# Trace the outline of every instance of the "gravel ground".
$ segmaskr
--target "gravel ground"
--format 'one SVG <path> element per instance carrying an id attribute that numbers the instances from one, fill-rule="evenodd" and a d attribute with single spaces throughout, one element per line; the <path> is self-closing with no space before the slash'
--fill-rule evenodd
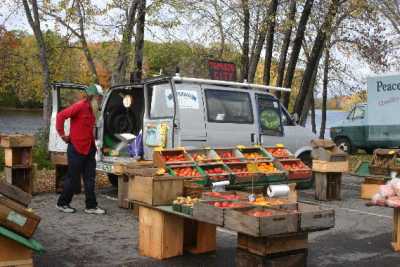
<path id="1" fill-rule="evenodd" d="M 101 206 L 109 210 L 106 216 L 87 215 L 83 213 L 84 195 L 77 195 L 72 204 L 78 209 L 78 213 L 70 215 L 59 213 L 54 207 L 57 196 L 51 193 L 41 194 L 34 197 L 32 208 L 42 217 L 42 221 L 34 238 L 41 242 L 46 247 L 46 253 L 35 256 L 35 266 L 133 266 L 235 266 L 236 234 L 219 229 L 217 236 L 217 249 L 216 253 L 195 256 L 188 254 L 160 262 L 138 255 L 137 246 L 137 235 L 138 225 L 132 211 L 117 208 L 116 191 L 109 188 L 98 190 L 98 200 Z M 358 199 L 360 179 L 348 175 L 344 180 L 342 201 L 324 202 L 318 202 L 314 200 L 312 190 L 301 191 L 300 199 L 334 208 L 336 213 L 336 225 L 334 229 L 309 234 L 310 245 L 308 261 L 309 266 L 323 267 L 340 266 L 400 266 L 400 258 L 398 254 L 393 252 L 390 245 L 392 234 L 392 210 L 388 208 L 372 207 L 366 207 L 364 201 Z"/>

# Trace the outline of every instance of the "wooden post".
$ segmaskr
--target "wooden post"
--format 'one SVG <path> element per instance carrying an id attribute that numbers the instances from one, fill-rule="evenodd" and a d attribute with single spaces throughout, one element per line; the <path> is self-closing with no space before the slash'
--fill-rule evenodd
<path id="1" fill-rule="evenodd" d="M 184 220 L 184 218 L 144 206 L 139 206 L 139 255 L 155 258 L 160 260 L 184 254 L 183 253 Z"/>
<path id="2" fill-rule="evenodd" d="M 394 211 L 393 216 L 393 241 L 391 244 L 394 251 L 399 252 L 400 250 L 400 208 L 394 208 L 393 211 Z"/>
<path id="3" fill-rule="evenodd" d="M 340 200 L 341 198 L 341 178 L 342 174 L 340 173 L 330 173 L 314 172 L 315 176 L 315 198 L 318 200 L 326 201 L 331 200 Z"/>
<path id="4" fill-rule="evenodd" d="M 184 244 L 185 250 L 189 251 L 190 253 L 197 254 L 212 252 L 216 250 L 216 225 L 206 223 L 188 219 L 185 219 L 184 224 L 185 222 L 184 237 Z"/>

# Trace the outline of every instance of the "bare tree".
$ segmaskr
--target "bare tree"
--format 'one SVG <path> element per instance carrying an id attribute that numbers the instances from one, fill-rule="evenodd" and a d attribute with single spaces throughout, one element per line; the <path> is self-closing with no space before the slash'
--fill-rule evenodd
<path id="1" fill-rule="evenodd" d="M 247 79 L 248 75 L 249 54 L 250 30 L 250 16 L 249 5 L 248 0 L 242 0 L 243 18 L 244 21 L 243 26 L 244 30 L 243 39 L 242 49 L 241 62 L 241 76 L 240 81 L 244 81 L 244 79 Z"/>
<path id="2" fill-rule="evenodd" d="M 129 51 L 130 51 L 134 28 L 136 22 L 135 20 L 138 3 L 141 0 L 132 0 L 128 11 L 126 23 L 124 27 L 122 35 L 122 39 L 118 53 L 118 55 L 116 60 L 115 67 L 112 74 L 112 85 L 120 84 L 126 81 L 127 67 L 129 60 Z"/>
<path id="3" fill-rule="evenodd" d="M 144 39 L 144 35 L 146 16 L 146 0 L 139 0 L 138 7 L 137 6 L 138 20 L 136 26 L 135 47 L 135 49 L 134 68 L 132 81 L 136 83 L 141 81 L 142 77 L 143 65 L 143 59 Z"/>
<path id="4" fill-rule="evenodd" d="M 48 60 L 48 56 L 46 50 L 46 45 L 43 34 L 41 28 L 41 23 L 39 13 L 39 8 L 36 0 L 32 0 L 28 2 L 28 0 L 23 0 L 23 4 L 25 12 L 28 22 L 34 33 L 35 38 L 37 45 L 39 49 L 39 59 L 41 64 L 42 70 L 44 99 L 43 102 L 43 116 L 46 128 L 44 128 L 48 130 L 50 125 L 51 107 L 50 79 L 50 73 Z"/>
<path id="5" fill-rule="evenodd" d="M 267 32 L 266 43 L 266 49 L 265 56 L 264 69 L 263 82 L 266 86 L 270 84 L 270 79 L 271 75 L 270 73 L 272 61 L 272 56 L 274 40 L 275 26 L 276 19 L 276 15 L 278 4 L 278 0 L 272 0 L 268 9 L 269 23 Z"/>
<path id="6" fill-rule="evenodd" d="M 322 114 L 320 132 L 320 139 L 324 139 L 325 135 L 326 125 L 326 112 L 327 106 L 328 82 L 329 76 L 328 78 L 330 63 L 330 49 L 328 45 L 325 49 L 324 70 L 323 80 L 322 101 L 322 111 L 321 109 Z"/>
<path id="7" fill-rule="evenodd" d="M 296 68 L 297 63 L 302 45 L 306 28 L 311 12 L 314 0 L 306 0 L 300 20 L 298 24 L 295 38 L 293 42 L 291 55 L 288 64 L 284 81 L 283 86 L 287 88 L 291 88 Z M 286 108 L 288 108 L 289 104 L 290 97 L 290 93 L 284 93 L 283 103 Z"/>
<path id="8" fill-rule="evenodd" d="M 292 29 L 294 22 L 295 24 L 296 6 L 296 1 L 294 0 L 290 0 L 289 3 L 289 9 L 285 26 L 287 27 L 285 32 L 284 35 L 281 49 L 279 61 L 277 72 L 277 77 L 276 86 L 280 87 L 281 86 L 282 86 L 285 70 L 286 62 L 287 55 L 290 43 L 292 33 Z M 281 96 L 281 91 L 277 91 L 277 97 L 280 98 Z"/>

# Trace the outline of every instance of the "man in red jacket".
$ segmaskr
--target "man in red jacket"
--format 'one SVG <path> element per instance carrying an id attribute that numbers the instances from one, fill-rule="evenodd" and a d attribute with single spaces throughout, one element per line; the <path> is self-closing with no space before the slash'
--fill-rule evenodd
<path id="1" fill-rule="evenodd" d="M 95 158 L 96 150 L 94 135 L 95 124 L 96 120 L 92 106 L 96 106 L 102 94 L 102 88 L 98 85 L 91 85 L 86 90 L 86 96 L 81 100 L 63 110 L 57 114 L 56 125 L 57 132 L 68 145 L 67 151 L 68 163 L 68 171 L 64 181 L 64 188 L 58 200 L 57 207 L 60 211 L 68 213 L 73 213 L 77 211 L 70 206 L 74 192 L 74 185 L 80 182 L 81 173 L 84 181 L 84 187 L 86 199 L 86 207 L 85 212 L 91 214 L 105 214 L 105 210 L 98 207 L 95 192 L 96 162 Z M 64 131 L 64 124 L 67 119 L 70 119 L 70 132 L 67 136 Z"/>

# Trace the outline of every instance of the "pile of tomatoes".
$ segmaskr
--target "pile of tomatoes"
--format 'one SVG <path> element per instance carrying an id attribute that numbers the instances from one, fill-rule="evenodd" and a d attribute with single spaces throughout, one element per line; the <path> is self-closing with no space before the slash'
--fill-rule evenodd
<path id="1" fill-rule="evenodd" d="M 186 161 L 186 159 L 183 153 L 182 154 L 168 155 L 164 155 L 164 158 L 166 162 L 173 162 Z"/>
<path id="2" fill-rule="evenodd" d="M 245 207 L 247 206 L 242 203 L 234 202 L 210 202 L 209 204 L 219 208 L 240 208 Z"/>
<path id="3" fill-rule="evenodd" d="M 190 176 L 196 177 L 200 177 L 201 175 L 195 168 L 191 167 L 179 167 L 177 168 L 173 168 L 174 173 L 175 171 L 176 176 L 183 177 L 192 177 Z"/>
<path id="4" fill-rule="evenodd" d="M 219 198 L 227 200 L 239 200 L 240 198 L 241 197 L 235 194 L 223 194 L 219 192 L 207 192 L 206 195 L 212 197 Z"/>
<path id="5" fill-rule="evenodd" d="M 301 170 L 308 169 L 306 165 L 301 161 L 299 160 L 294 161 L 282 162 L 281 162 L 284 168 L 289 171 L 297 171 Z"/>
<path id="6" fill-rule="evenodd" d="M 240 160 L 234 156 L 232 152 L 228 151 L 221 151 L 223 152 L 218 152 L 218 155 L 222 158 L 224 162 L 232 162 L 230 163 L 236 162 L 240 162 Z"/>
<path id="7" fill-rule="evenodd" d="M 231 171 L 234 173 L 236 174 L 234 175 L 241 176 L 246 176 L 248 174 L 248 170 L 246 166 L 230 166 Z"/>
<path id="8" fill-rule="evenodd" d="M 274 157 L 279 158 L 288 158 L 290 155 L 287 149 L 285 148 L 267 148 L 267 151 L 273 155 Z"/>

